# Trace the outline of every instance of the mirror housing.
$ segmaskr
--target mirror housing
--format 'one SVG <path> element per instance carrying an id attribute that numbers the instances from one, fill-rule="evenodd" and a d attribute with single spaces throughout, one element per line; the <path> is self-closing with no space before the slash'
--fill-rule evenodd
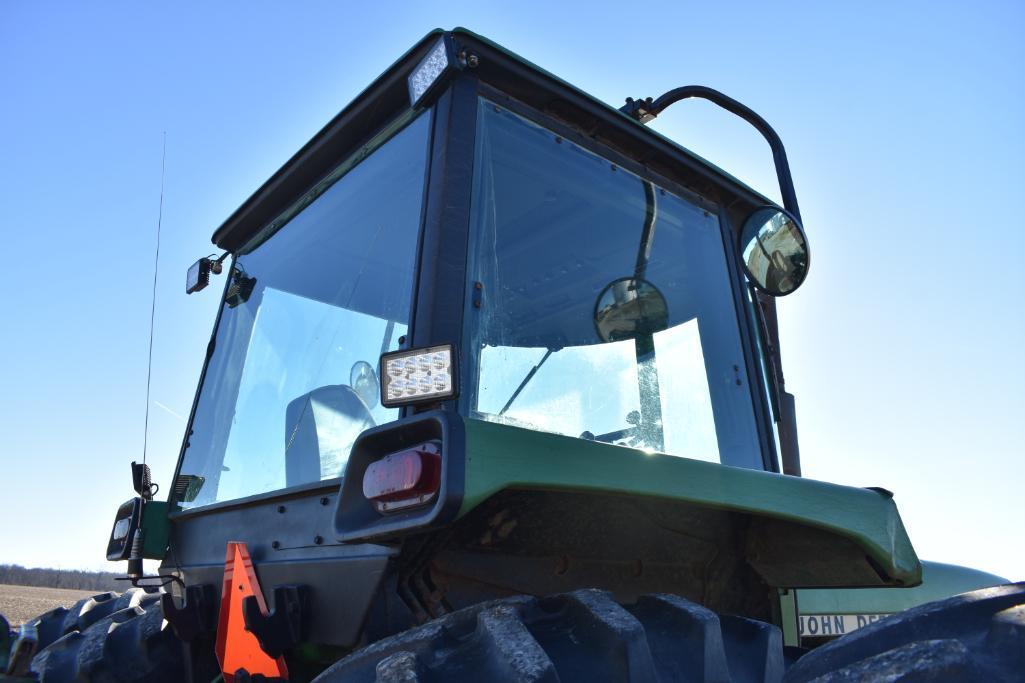
<path id="1" fill-rule="evenodd" d="M 791 213 L 773 206 L 764 206 L 755 210 L 746 220 L 740 233 L 739 249 L 743 266 L 749 280 L 759 289 L 773 296 L 785 296 L 797 290 L 805 280 L 810 261 L 807 239 L 799 220 Z"/>
<path id="2" fill-rule="evenodd" d="M 641 278 L 625 277 L 611 282 L 601 291 L 596 301 L 593 317 L 596 331 L 602 342 L 612 342 L 650 336 L 668 327 L 668 307 L 664 295 L 651 283 Z"/>
<path id="3" fill-rule="evenodd" d="M 352 366 L 350 373 L 350 386 L 366 405 L 368 409 L 372 409 L 378 405 L 379 397 L 379 380 L 373 367 L 368 362 L 360 360 Z"/>

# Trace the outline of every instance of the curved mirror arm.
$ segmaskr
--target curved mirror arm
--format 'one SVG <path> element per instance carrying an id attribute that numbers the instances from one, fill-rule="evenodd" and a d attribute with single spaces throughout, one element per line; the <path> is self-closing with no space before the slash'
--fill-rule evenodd
<path id="1" fill-rule="evenodd" d="M 780 137 L 764 118 L 742 103 L 716 90 L 705 86 L 689 85 L 671 90 L 656 99 L 648 98 L 640 100 L 628 99 L 620 111 L 643 123 L 650 121 L 675 102 L 690 98 L 698 98 L 707 100 L 736 115 L 749 123 L 761 133 L 768 143 L 772 151 L 776 172 L 784 207 L 800 221 L 801 216 L 785 149 Z"/>

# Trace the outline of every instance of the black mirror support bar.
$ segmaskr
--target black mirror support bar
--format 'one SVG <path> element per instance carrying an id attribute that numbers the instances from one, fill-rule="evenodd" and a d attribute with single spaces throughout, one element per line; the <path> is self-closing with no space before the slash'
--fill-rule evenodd
<path id="1" fill-rule="evenodd" d="M 627 97 L 626 104 L 619 110 L 642 123 L 646 123 L 653 119 L 674 103 L 684 99 L 697 98 L 708 100 L 747 121 L 761 133 L 771 148 L 784 208 L 801 222 L 801 217 L 795 190 L 784 146 L 779 136 L 774 130 L 761 116 L 745 105 L 716 90 L 704 86 L 690 85 L 671 90 L 654 100 L 647 98 L 638 101 Z"/>
<path id="2" fill-rule="evenodd" d="M 629 97 L 620 111 L 643 124 L 648 123 L 674 103 L 689 98 L 705 99 L 736 115 L 749 123 L 761 133 L 771 148 L 778 182 L 784 207 L 803 225 L 788 160 L 781 138 L 765 119 L 744 104 L 716 90 L 704 86 L 690 85 L 671 90 L 656 99 L 648 98 L 637 100 Z M 793 396 L 787 393 L 785 389 L 779 346 L 775 302 L 771 296 L 756 292 L 756 297 L 763 310 L 771 348 L 772 366 L 779 410 L 780 439 L 781 443 L 780 468 L 783 473 L 800 476 L 801 472 L 799 450 L 797 440 L 795 406 Z"/>

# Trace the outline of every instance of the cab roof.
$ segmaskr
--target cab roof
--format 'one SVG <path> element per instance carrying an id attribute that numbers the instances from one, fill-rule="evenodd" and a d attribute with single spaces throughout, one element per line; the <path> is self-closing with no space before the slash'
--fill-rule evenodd
<path id="1" fill-rule="evenodd" d="M 254 234 L 277 217 L 339 164 L 354 154 L 392 120 L 411 109 L 406 78 L 442 35 L 447 36 L 460 48 L 479 57 L 473 74 L 483 83 L 554 118 L 650 169 L 720 204 L 735 203 L 742 210 L 774 203 L 718 167 L 614 108 L 486 38 L 464 28 L 447 31 L 438 28 L 428 33 L 338 114 L 249 197 L 213 234 L 212 241 L 223 250 L 236 251 Z"/>

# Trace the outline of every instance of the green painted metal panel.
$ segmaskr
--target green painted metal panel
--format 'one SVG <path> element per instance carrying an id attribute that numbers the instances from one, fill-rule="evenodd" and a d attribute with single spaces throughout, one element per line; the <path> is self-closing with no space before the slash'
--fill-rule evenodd
<path id="1" fill-rule="evenodd" d="M 502 489 L 560 489 L 662 498 L 802 525 L 851 541 L 867 555 L 894 584 L 915 585 L 921 581 L 921 567 L 892 498 L 885 493 L 760 471 L 733 467 L 530 430 L 468 418 L 466 422 L 466 463 L 464 496 L 460 517 Z M 827 576 L 821 582 L 808 585 L 830 585 Z M 822 563 L 822 557 L 807 558 Z"/>
<path id="2" fill-rule="evenodd" d="M 779 594 L 781 625 L 784 645 L 791 646 L 798 646 L 800 641 L 798 630 L 798 615 L 795 590 L 780 589 Z"/>
<path id="3" fill-rule="evenodd" d="M 824 614 L 891 614 L 925 603 L 981 588 L 1008 583 L 1007 579 L 977 570 L 954 565 L 922 561 L 922 583 L 915 587 L 905 588 L 817 589 L 802 589 L 798 591 L 798 608 L 801 615 Z"/>
<path id="4" fill-rule="evenodd" d="M 170 527 L 168 516 L 168 503 L 164 501 L 156 501 L 150 500 L 144 505 L 142 518 L 140 526 L 143 532 L 143 558 L 161 560 L 165 557 L 169 539 Z"/>

